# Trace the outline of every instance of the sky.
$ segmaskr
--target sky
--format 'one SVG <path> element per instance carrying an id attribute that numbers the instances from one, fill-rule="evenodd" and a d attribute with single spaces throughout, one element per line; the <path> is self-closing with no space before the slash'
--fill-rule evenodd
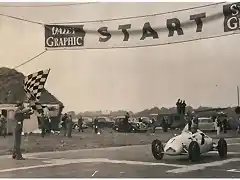
<path id="1" fill-rule="evenodd" d="M 176 100 L 179 98 L 186 100 L 187 104 L 194 107 L 205 106 L 218 107 L 233 106 L 237 105 L 237 101 L 236 86 L 239 85 L 240 64 L 238 51 L 240 35 L 236 35 L 212 39 L 163 46 L 129 49 L 81 50 L 57 51 L 48 51 L 33 61 L 17 69 L 26 75 L 43 69 L 52 68 L 45 87 L 51 93 L 64 103 L 66 112 L 72 110 L 77 112 L 97 110 L 125 110 L 140 111 L 147 108 L 158 107 L 170 107 L 175 106 Z M 112 18 L 125 17 L 158 13 L 207 4 L 208 3 L 184 3 L 178 2 L 166 3 L 161 2 L 157 3 L 92 3 L 73 6 L 39 7 L 6 7 L 7 5 L 12 6 L 17 6 L 34 5 L 34 3 L 0 3 L 0 13 L 18 17 L 47 24 L 55 22 L 97 20 Z M 33 57 L 44 50 L 44 27 L 40 25 L 15 20 L 0 16 L 0 40 L 2 45 L 0 52 L 0 66 L 12 68 Z"/>

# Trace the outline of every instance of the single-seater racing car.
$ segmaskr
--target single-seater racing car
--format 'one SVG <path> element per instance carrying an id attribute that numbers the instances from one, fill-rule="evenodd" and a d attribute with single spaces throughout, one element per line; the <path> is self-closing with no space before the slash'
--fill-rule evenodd
<path id="1" fill-rule="evenodd" d="M 189 131 L 188 129 L 188 125 L 186 125 L 181 134 L 174 137 L 169 140 L 168 140 L 166 144 L 164 144 L 159 140 L 155 139 L 152 143 L 152 153 L 155 159 L 160 160 L 163 158 L 164 154 L 172 156 L 184 155 L 188 155 L 189 160 L 194 161 L 198 161 L 200 157 L 200 155 L 206 153 L 210 151 L 218 151 L 220 158 L 226 158 L 227 156 L 227 142 L 222 138 L 219 139 L 217 143 L 213 141 L 213 139 L 208 136 L 198 129 L 195 129 L 195 131 Z"/>

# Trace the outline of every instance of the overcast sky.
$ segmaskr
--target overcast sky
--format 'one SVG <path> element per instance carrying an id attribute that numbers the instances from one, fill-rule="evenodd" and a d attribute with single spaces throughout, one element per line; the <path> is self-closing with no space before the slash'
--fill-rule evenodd
<path id="1" fill-rule="evenodd" d="M 240 72 L 239 49 L 239 35 L 186 43 L 144 48 L 128 49 L 61 51 L 47 52 L 33 61 L 18 69 L 18 70 L 26 75 L 42 69 L 52 68 L 45 88 L 65 104 L 67 110 L 81 111 L 92 110 L 116 110 L 123 109 L 137 111 L 155 106 L 162 107 L 162 106 L 169 107 L 174 106 L 178 98 L 186 100 L 187 104 L 194 107 L 203 106 L 212 106 L 212 107 L 237 105 L 236 87 L 239 83 Z M 207 3 L 163 3 L 101 3 L 85 4 L 76 6 L 12 8 L 8 7 L 0 7 L 0 13 L 6 14 L 44 23 L 70 21 L 79 21 L 114 18 L 158 13 L 163 12 L 206 4 Z M 19 21 L 0 16 L 0 39 L 1 43 L 0 58 L 0 66 L 12 68 L 32 57 L 44 50 L 44 28 L 39 25 Z M 11 3 L 4 3 L 4 5 L 19 5 Z M 21 3 L 20 5 L 29 5 Z"/>

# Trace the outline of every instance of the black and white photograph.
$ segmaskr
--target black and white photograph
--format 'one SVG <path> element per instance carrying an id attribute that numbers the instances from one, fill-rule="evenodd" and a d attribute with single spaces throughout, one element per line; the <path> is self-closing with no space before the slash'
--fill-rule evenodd
<path id="1" fill-rule="evenodd" d="M 240 2 L 200 1 L 119 1 L 62 1 L 0 1 L 0 161 L 0 178 L 240 178 L 240 99 L 239 95 L 240 79 L 240 62 L 238 46 L 240 38 Z"/>

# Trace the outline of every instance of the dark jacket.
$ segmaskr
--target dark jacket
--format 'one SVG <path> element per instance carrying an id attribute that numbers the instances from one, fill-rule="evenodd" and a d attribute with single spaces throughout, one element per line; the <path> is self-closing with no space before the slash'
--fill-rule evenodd
<path id="1" fill-rule="evenodd" d="M 94 121 L 94 123 L 92 123 L 96 126 L 99 126 L 99 123 L 97 118 L 95 118 Z"/>
<path id="2" fill-rule="evenodd" d="M 67 116 L 65 114 L 62 118 L 62 122 L 61 125 L 65 128 L 67 124 Z"/>
<path id="3" fill-rule="evenodd" d="M 84 119 L 80 118 L 78 120 L 78 125 L 82 125 L 83 124 L 83 120 Z"/>
<path id="4" fill-rule="evenodd" d="M 222 123 L 220 119 L 218 117 L 217 119 L 217 127 L 221 127 Z"/>

